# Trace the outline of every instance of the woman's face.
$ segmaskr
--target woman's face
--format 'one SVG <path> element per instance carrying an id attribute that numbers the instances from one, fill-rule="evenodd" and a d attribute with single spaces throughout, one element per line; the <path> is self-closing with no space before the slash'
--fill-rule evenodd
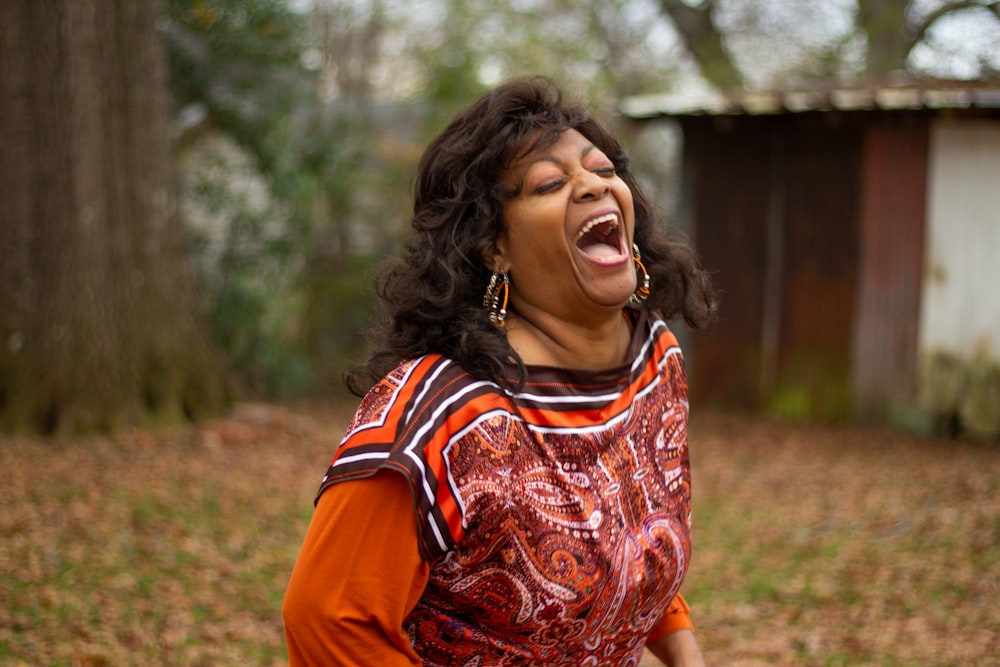
<path id="1" fill-rule="evenodd" d="M 528 154 L 512 165 L 508 175 L 519 194 L 502 205 L 502 230 L 496 242 L 497 254 L 492 268 L 506 270 L 511 280 L 511 306 L 521 317 L 540 312 L 568 322 L 585 322 L 596 316 L 606 316 L 621 309 L 636 288 L 636 274 L 631 258 L 634 218 L 632 193 L 616 172 L 610 159 L 579 132 L 569 129 L 563 133 L 555 144 Z"/>

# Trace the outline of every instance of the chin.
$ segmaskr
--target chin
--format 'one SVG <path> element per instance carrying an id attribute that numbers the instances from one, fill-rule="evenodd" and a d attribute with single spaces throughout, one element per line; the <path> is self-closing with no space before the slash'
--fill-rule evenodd
<path id="1" fill-rule="evenodd" d="M 631 292 L 624 297 L 617 297 L 602 299 L 593 299 L 593 301 L 598 307 L 619 310 L 624 309 L 628 304 L 632 293 Z"/>

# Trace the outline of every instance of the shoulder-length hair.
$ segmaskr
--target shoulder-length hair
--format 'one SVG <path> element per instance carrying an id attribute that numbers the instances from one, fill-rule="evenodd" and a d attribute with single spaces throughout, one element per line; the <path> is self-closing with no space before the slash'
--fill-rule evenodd
<path id="1" fill-rule="evenodd" d="M 461 364 L 469 374 L 504 382 L 514 375 L 523 380 L 525 368 L 500 329 L 493 325 L 481 303 L 491 272 L 483 259 L 490 255 L 502 226 L 501 205 L 513 194 L 504 185 L 504 172 L 519 156 L 555 143 L 565 130 L 575 129 L 610 158 L 618 174 L 632 190 L 635 212 L 635 240 L 651 278 L 651 294 L 640 308 L 654 310 L 667 320 L 683 319 L 690 327 L 703 327 L 713 319 L 716 307 L 715 294 L 708 276 L 687 244 L 669 239 L 655 220 L 654 210 L 629 167 L 627 155 L 606 124 L 582 106 L 565 101 L 557 87 L 545 78 L 517 79 L 496 87 L 459 114 L 428 146 L 419 163 L 415 183 L 412 234 L 402 253 L 384 261 L 376 276 L 376 290 L 385 307 L 385 319 L 377 326 L 376 347 L 369 359 L 346 375 L 347 387 L 360 396 L 400 361 L 437 352 Z"/>

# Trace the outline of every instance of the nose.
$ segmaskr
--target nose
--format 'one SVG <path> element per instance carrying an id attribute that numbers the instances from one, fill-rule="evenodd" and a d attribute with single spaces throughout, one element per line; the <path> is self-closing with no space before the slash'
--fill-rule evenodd
<path id="1" fill-rule="evenodd" d="M 581 174 L 578 179 L 575 194 L 576 199 L 582 201 L 593 199 L 599 199 L 606 195 L 610 190 L 610 186 L 606 179 L 600 175 L 587 170 L 582 170 Z"/>

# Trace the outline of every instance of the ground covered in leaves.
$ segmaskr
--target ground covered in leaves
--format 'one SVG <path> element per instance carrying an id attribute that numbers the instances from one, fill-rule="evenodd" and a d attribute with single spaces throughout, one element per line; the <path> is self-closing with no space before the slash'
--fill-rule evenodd
<path id="1" fill-rule="evenodd" d="M 695 484 L 695 555 L 685 589 L 709 665 L 1000 665 L 1000 445 L 914 438 L 879 429 L 782 423 L 734 415 L 699 415 L 692 421 L 690 437 Z M 0 471 L 4 472 L 0 519 L 0 665 L 205 665 L 282 665 L 286 662 L 280 613 L 284 588 L 310 514 L 313 493 L 346 423 L 343 411 L 244 406 L 228 421 L 167 433 L 130 432 L 117 437 L 68 441 L 0 439 Z"/>

